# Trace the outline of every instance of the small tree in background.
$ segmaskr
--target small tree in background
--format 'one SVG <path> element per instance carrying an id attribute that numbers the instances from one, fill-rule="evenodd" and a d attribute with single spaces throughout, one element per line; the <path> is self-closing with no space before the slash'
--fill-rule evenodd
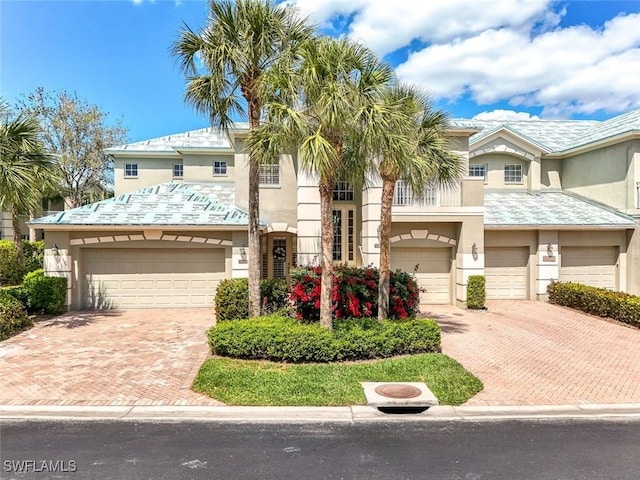
<path id="1" fill-rule="evenodd" d="M 55 92 L 47 92 L 40 86 L 36 91 L 26 96 L 19 106 L 21 111 L 36 118 L 42 129 L 41 137 L 46 150 L 55 156 L 59 172 L 59 190 L 69 207 L 73 208 L 81 206 L 85 200 L 91 200 L 101 196 L 113 183 L 113 166 L 111 158 L 102 151 L 106 148 L 125 143 L 127 130 L 119 120 L 110 125 L 107 122 L 108 113 L 101 110 L 99 106 L 89 104 L 87 101 L 65 91 Z"/>

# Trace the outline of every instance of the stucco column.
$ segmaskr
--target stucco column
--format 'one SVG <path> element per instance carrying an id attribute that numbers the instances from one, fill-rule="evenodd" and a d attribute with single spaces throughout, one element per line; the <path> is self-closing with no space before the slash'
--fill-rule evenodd
<path id="1" fill-rule="evenodd" d="M 70 237 L 68 232 L 47 232 L 44 253 L 44 270 L 46 276 L 57 277 L 63 277 L 67 279 L 67 293 L 65 305 L 68 310 L 74 305 L 72 295 L 72 288 L 74 281 L 72 274 L 73 259 L 70 250 Z"/>
<path id="2" fill-rule="evenodd" d="M 558 255 L 559 245 L 559 238 L 558 231 L 546 231 L 540 230 L 538 237 L 538 246 L 536 258 L 536 296 L 538 300 L 547 300 L 547 287 L 553 280 L 559 280 L 560 256 Z"/>
<path id="3" fill-rule="evenodd" d="M 466 300 L 466 290 L 469 276 L 474 275 L 484 275 L 484 216 L 478 216 L 466 217 L 460 228 L 460 233 L 458 241 L 455 266 L 456 270 L 456 305 L 464 308 Z"/>
<path id="4" fill-rule="evenodd" d="M 541 190 L 541 159 L 538 155 L 530 161 L 529 165 L 529 169 L 527 179 L 527 188 L 530 193 L 535 194 L 539 194 Z"/>
<path id="5" fill-rule="evenodd" d="M 240 232 L 232 232 L 231 261 L 231 278 L 244 278 L 248 277 L 248 237 L 247 232 L 238 231 Z"/>
<path id="6" fill-rule="evenodd" d="M 363 265 L 366 266 L 372 264 L 378 268 L 380 264 L 380 239 L 378 231 L 380 224 L 382 187 L 378 183 L 364 190 L 362 196 L 362 221 L 361 240 L 363 260 Z"/>
<path id="7" fill-rule="evenodd" d="M 321 223 L 320 196 L 318 188 L 318 180 L 313 176 L 301 171 L 298 176 L 297 191 L 297 248 L 298 256 L 297 263 L 301 266 L 321 263 Z"/>

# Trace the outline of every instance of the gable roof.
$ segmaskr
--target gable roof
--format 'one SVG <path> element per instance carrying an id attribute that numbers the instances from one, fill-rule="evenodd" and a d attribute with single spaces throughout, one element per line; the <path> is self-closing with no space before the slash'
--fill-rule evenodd
<path id="1" fill-rule="evenodd" d="M 580 197 L 563 192 L 543 192 L 539 194 L 532 194 L 522 191 L 487 190 L 484 197 L 485 213 L 484 223 L 486 227 L 500 227 L 515 226 L 530 227 L 547 226 L 562 227 L 566 226 L 575 227 L 607 227 L 632 228 L 636 227 L 636 221 L 631 217 L 614 209 Z"/>
<path id="2" fill-rule="evenodd" d="M 168 182 L 76 208 L 33 220 L 30 224 L 42 228 L 54 225 L 123 226 L 248 226 L 248 213 L 235 205 L 235 187 L 233 183 L 223 182 L 199 183 L 180 183 Z"/>
<path id="3" fill-rule="evenodd" d="M 472 146 L 493 134 L 500 131 L 507 131 L 537 146 L 547 153 L 558 153 L 587 145 L 626 133 L 640 133 L 640 109 L 629 112 L 604 121 L 583 120 L 471 120 L 481 131 L 470 138 L 470 145 Z"/>

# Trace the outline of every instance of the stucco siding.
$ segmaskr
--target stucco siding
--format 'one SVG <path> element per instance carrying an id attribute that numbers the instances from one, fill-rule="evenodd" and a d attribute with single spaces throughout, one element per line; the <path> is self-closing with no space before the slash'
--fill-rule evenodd
<path id="1" fill-rule="evenodd" d="M 640 150 L 640 141 L 631 141 L 562 159 L 562 185 L 564 189 L 624 211 L 634 210 L 635 189 L 633 161 L 634 151 Z"/>
<path id="2" fill-rule="evenodd" d="M 119 157 L 114 160 L 114 192 L 115 196 L 120 195 L 172 180 L 172 170 L 173 164 L 180 161 L 179 156 L 162 158 L 134 157 Z M 125 164 L 137 164 L 138 174 L 136 177 L 125 177 Z"/>
<path id="3" fill-rule="evenodd" d="M 492 188 L 521 189 L 526 189 L 528 184 L 529 162 L 517 157 L 505 154 L 487 154 L 473 157 L 469 162 L 471 164 L 487 164 L 487 175 L 486 188 Z M 505 179 L 504 169 L 505 165 L 522 165 L 522 181 L 515 183 L 505 183 Z"/>

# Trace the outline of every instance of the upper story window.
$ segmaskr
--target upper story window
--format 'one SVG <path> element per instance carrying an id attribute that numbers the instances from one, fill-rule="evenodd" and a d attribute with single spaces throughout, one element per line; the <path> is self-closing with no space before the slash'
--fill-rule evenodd
<path id="1" fill-rule="evenodd" d="M 504 165 L 504 183 L 522 183 L 522 165 L 516 164 L 511 165 Z"/>
<path id="2" fill-rule="evenodd" d="M 484 178 L 485 183 L 487 180 L 487 164 L 470 164 L 469 167 L 469 176 L 472 177 L 480 177 Z"/>
<path id="3" fill-rule="evenodd" d="M 333 201 L 354 201 L 354 191 L 352 183 L 342 181 L 338 181 L 334 189 L 333 194 Z"/>
<path id="4" fill-rule="evenodd" d="M 270 185 L 268 186 L 280 185 L 280 165 L 260 165 L 259 176 L 259 181 L 260 185 Z"/>
<path id="5" fill-rule="evenodd" d="M 127 178 L 137 178 L 138 176 L 138 165 L 135 163 L 126 163 L 124 166 L 124 177 Z"/>
<path id="6" fill-rule="evenodd" d="M 182 178 L 183 176 L 183 164 L 174 164 L 173 167 L 173 177 L 176 178 Z"/>
<path id="7" fill-rule="evenodd" d="M 227 168 L 228 164 L 227 161 L 214 161 L 213 164 L 213 175 L 216 176 L 226 176 L 227 174 Z"/>

